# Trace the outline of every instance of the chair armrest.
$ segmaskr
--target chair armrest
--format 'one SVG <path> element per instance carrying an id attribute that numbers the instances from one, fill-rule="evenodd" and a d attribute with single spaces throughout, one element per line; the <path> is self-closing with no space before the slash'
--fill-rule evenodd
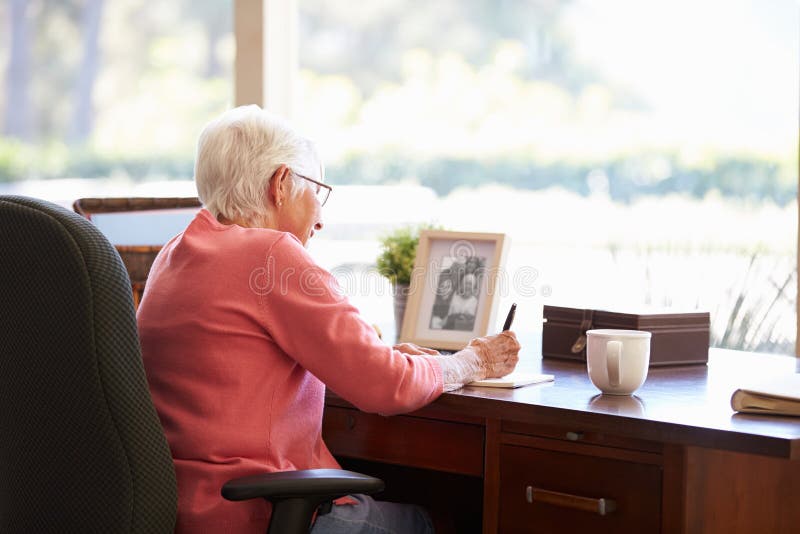
<path id="1" fill-rule="evenodd" d="M 256 475 L 229 480 L 222 488 L 221 494 L 226 500 L 237 501 L 258 498 L 281 500 L 308 497 L 313 497 L 320 500 L 332 500 L 350 494 L 371 494 L 384 490 L 384 482 L 379 479 L 350 471 L 331 469 L 313 469 L 308 470 L 277 472 Z"/>

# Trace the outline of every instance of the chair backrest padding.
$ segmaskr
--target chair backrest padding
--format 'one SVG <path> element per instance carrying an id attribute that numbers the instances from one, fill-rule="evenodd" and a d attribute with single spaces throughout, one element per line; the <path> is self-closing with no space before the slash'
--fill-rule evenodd
<path id="1" fill-rule="evenodd" d="M 0 532 L 83 532 L 114 533 L 173 532 L 176 509 L 176 483 L 169 450 L 149 394 L 141 358 L 128 276 L 115 249 L 89 221 L 54 204 L 29 198 L 0 196 Z"/>

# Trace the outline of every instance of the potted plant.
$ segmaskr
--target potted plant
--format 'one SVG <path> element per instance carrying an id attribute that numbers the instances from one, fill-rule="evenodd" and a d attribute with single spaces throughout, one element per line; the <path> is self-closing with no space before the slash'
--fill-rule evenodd
<path id="1" fill-rule="evenodd" d="M 396 332 L 396 339 L 400 336 L 404 314 L 408 297 L 412 272 L 414 265 L 420 230 L 437 228 L 431 225 L 420 225 L 416 226 L 403 226 L 384 236 L 380 239 L 381 251 L 376 261 L 378 272 L 392 283 L 394 302 L 394 313 Z"/>

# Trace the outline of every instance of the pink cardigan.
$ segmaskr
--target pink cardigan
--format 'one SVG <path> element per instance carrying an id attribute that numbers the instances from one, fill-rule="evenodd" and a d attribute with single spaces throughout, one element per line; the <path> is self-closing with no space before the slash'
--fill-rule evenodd
<path id="1" fill-rule="evenodd" d="M 263 501 L 225 502 L 219 490 L 227 479 L 268 471 L 339 467 L 320 436 L 325 386 L 364 411 L 388 414 L 407 412 L 421 407 L 438 397 L 443 389 L 441 370 L 434 357 L 405 355 L 384 344 L 343 295 L 331 274 L 315 264 L 297 238 L 288 233 L 220 224 L 208 211 L 202 209 L 188 227 L 165 246 L 153 265 L 137 315 L 143 358 L 151 391 L 174 458 L 178 484 L 178 532 L 265 532 L 270 509 Z"/>

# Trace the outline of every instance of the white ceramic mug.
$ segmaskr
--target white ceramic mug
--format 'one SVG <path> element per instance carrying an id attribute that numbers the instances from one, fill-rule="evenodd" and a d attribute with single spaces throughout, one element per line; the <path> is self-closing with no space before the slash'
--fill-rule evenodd
<path id="1" fill-rule="evenodd" d="M 646 379 L 649 365 L 651 332 L 631 330 L 599 329 L 587 331 L 587 344 L 586 348 L 588 373 L 593 384 L 605 394 L 620 395 L 630 395 L 640 387 Z"/>

